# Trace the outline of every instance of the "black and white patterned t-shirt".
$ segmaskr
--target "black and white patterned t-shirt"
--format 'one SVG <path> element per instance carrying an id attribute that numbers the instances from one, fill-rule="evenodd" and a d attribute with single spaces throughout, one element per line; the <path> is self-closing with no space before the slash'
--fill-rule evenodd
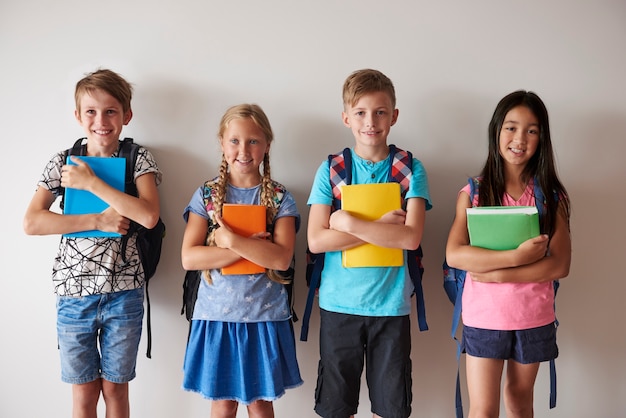
<path id="1" fill-rule="evenodd" d="M 128 241 L 126 251 L 126 264 L 122 261 L 121 250 L 121 238 L 78 238 L 62 236 L 57 255 L 54 261 L 52 276 L 55 294 L 61 296 L 83 296 L 129 290 L 143 286 L 144 280 L 143 268 L 140 263 L 134 235 Z M 46 166 L 38 185 L 52 192 L 55 197 L 60 197 L 63 190 L 60 183 L 61 171 L 64 161 L 64 150 L 52 157 Z M 139 147 L 134 173 L 134 179 L 146 173 L 154 173 L 157 186 L 161 181 L 162 175 L 151 153 L 143 147 Z"/>

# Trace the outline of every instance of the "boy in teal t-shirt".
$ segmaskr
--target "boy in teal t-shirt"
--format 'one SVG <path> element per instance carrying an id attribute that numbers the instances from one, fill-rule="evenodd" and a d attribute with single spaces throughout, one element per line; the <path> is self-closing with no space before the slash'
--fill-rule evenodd
<path id="1" fill-rule="evenodd" d="M 406 250 L 417 248 L 421 241 L 426 211 L 431 208 L 426 172 L 420 161 L 413 158 L 409 189 L 406 194 L 406 210 L 393 210 L 374 222 L 359 219 L 342 210 L 332 211 L 333 199 L 328 161 L 323 162 L 317 171 L 309 198 L 308 245 L 313 253 L 326 253 L 319 294 L 319 304 L 321 309 L 320 360 L 315 411 L 321 416 L 328 418 L 345 418 L 356 414 L 361 376 L 366 361 L 366 373 L 373 413 L 382 417 L 409 417 L 411 412 L 411 345 L 409 319 L 413 286 L 408 273 Z M 367 69 L 354 72 L 346 79 L 343 89 L 344 110 L 342 116 L 344 125 L 350 128 L 355 138 L 355 147 L 351 150 L 352 162 L 352 184 L 377 183 L 386 182 L 390 168 L 389 150 L 387 139 L 390 129 L 397 121 L 398 111 L 395 107 L 395 91 L 391 80 L 379 71 Z M 400 267 L 373 267 L 343 268 L 340 251 L 358 246 L 365 242 L 384 247 L 405 249 L 404 265 Z"/>

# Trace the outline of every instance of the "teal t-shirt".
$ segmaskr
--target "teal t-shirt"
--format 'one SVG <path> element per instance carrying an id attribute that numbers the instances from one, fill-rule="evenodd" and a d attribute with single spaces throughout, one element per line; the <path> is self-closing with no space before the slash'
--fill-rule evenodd
<path id="1" fill-rule="evenodd" d="M 346 268 L 342 266 L 341 251 L 326 252 L 319 293 L 319 305 L 322 309 L 333 312 L 365 316 L 400 316 L 409 314 L 411 306 L 410 298 L 413 291 L 413 285 L 408 273 L 406 251 L 404 267 L 378 267 Z M 387 181 L 390 165 L 389 159 L 377 162 L 364 160 L 352 150 L 352 184 L 381 183 Z M 328 161 L 324 161 L 318 168 L 307 204 L 319 204 L 332 206 L 333 197 L 329 177 L 329 168 Z M 421 162 L 414 158 L 409 188 L 406 194 L 406 199 L 415 198 L 423 198 L 426 203 L 426 210 L 430 210 L 432 206 L 428 186 L 427 174 Z"/>

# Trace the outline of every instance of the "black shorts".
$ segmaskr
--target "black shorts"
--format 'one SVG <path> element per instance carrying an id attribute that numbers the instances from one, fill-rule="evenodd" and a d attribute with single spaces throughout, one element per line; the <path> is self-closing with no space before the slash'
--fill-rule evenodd
<path id="1" fill-rule="evenodd" d="M 391 317 L 371 317 L 343 314 L 321 310 L 320 343 L 320 361 L 318 367 L 318 377 L 315 395 L 315 411 L 324 418 L 346 418 L 357 413 L 362 372 L 365 364 L 368 389 L 373 413 L 385 418 L 407 418 L 411 415 L 412 385 L 411 373 L 412 369 L 410 354 L 411 349 L 410 320 L 409 316 Z"/>
<path id="2" fill-rule="evenodd" d="M 462 340 L 462 350 L 469 355 L 476 357 L 506 360 L 511 359 L 522 364 L 528 364 L 548 361 L 554 359 L 558 356 L 558 348 L 556 342 L 556 325 L 552 323 L 547 325 L 531 329 L 512 331 L 489 330 L 464 326 Z"/>

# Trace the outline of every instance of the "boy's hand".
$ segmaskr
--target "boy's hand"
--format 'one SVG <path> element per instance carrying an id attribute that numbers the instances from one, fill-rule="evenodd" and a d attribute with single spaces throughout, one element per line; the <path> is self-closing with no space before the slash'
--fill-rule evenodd
<path id="1" fill-rule="evenodd" d="M 97 178 L 89 165 L 77 157 L 71 156 L 71 161 L 77 165 L 64 164 L 61 170 L 61 186 L 66 187 L 83 190 L 89 190 L 93 180 Z"/>
<path id="2" fill-rule="evenodd" d="M 391 224 L 404 225 L 406 220 L 406 211 L 399 209 L 388 212 L 379 218 L 376 222 Z"/>
<path id="3" fill-rule="evenodd" d="M 353 218 L 351 214 L 344 210 L 336 210 L 330 215 L 329 222 L 329 227 L 334 230 L 342 232 L 347 232 L 349 228 L 349 224 Z"/>
<path id="4" fill-rule="evenodd" d="M 130 226 L 130 220 L 127 218 L 122 216 L 116 211 L 110 207 L 100 213 L 97 219 L 97 225 L 96 229 L 107 232 L 112 232 L 119 233 L 125 236 Z"/>

